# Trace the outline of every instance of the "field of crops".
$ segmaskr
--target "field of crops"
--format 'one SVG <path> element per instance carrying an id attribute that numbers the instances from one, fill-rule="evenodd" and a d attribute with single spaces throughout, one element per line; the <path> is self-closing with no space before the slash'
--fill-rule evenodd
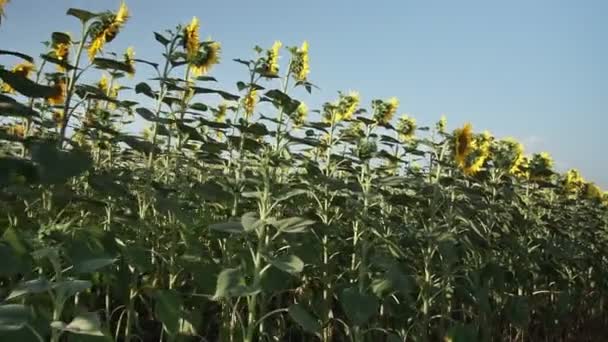
<path id="1" fill-rule="evenodd" d="M 124 3 L 112 12 L 96 13 L 70 8 L 66 14 L 83 25 L 80 37 L 60 32 L 49 33 L 48 42 L 36 58 L 12 50 L 4 39 L 0 57 L 0 341 L 393 341 L 602 341 L 608 334 L 608 196 L 574 170 L 558 174 L 548 153 L 528 154 L 517 140 L 495 138 L 490 132 L 475 132 L 469 123 L 449 131 L 444 117 L 426 127 L 401 112 L 396 97 L 361 103 L 357 92 L 343 92 L 314 112 L 293 94 L 317 91 L 309 69 L 308 42 L 255 48 L 250 56 L 221 58 L 243 72 L 237 93 L 228 92 L 213 75 L 214 65 L 220 62 L 221 43 L 200 39 L 198 18 L 169 30 L 150 32 L 158 43 L 156 56 L 135 56 L 135 49 L 112 54 L 112 44 L 130 17 Z M 136 85 L 133 89 L 120 86 L 130 76 Z"/>

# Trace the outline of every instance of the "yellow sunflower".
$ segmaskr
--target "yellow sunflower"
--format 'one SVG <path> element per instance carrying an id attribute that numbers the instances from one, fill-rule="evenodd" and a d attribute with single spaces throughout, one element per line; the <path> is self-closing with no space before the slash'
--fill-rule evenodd
<path id="1" fill-rule="evenodd" d="M 472 129 L 472 125 L 469 123 L 467 123 L 461 128 L 456 129 L 454 133 L 455 157 L 456 162 L 460 166 L 464 168 L 467 156 L 471 153 L 472 147 L 473 136 Z"/>
<path id="2" fill-rule="evenodd" d="M 127 64 L 129 69 L 127 72 L 130 78 L 134 77 L 135 71 L 135 60 L 134 62 L 135 55 L 135 51 L 133 47 L 128 47 L 124 55 L 125 64 Z"/>
<path id="3" fill-rule="evenodd" d="M 293 122 L 295 127 L 301 127 L 306 121 L 308 113 L 308 107 L 304 102 L 300 102 L 293 116 L 292 117 Z"/>
<path id="4" fill-rule="evenodd" d="M 199 35 L 199 28 L 200 26 L 198 17 L 193 17 L 189 25 L 184 28 L 184 37 L 183 44 L 187 54 L 188 59 L 192 59 L 196 57 L 198 53 L 199 49 L 200 42 Z"/>
<path id="5" fill-rule="evenodd" d="M 602 200 L 603 194 L 602 190 L 595 184 L 591 182 L 585 184 L 585 197 L 592 200 Z"/>
<path id="6" fill-rule="evenodd" d="M 267 55 L 263 67 L 264 71 L 263 72 L 265 76 L 277 76 L 279 71 L 279 65 L 278 61 L 279 57 L 279 51 L 283 44 L 279 41 L 275 41 L 271 49 L 267 50 Z"/>
<path id="7" fill-rule="evenodd" d="M 92 31 L 92 40 L 88 48 L 89 59 L 93 60 L 101 50 L 102 50 L 106 43 L 111 42 L 116 36 L 129 18 L 129 11 L 125 3 L 122 1 L 120 8 L 116 14 L 102 19 L 101 24 Z"/>
<path id="8" fill-rule="evenodd" d="M 340 97 L 338 101 L 337 107 L 337 111 L 335 121 L 350 120 L 353 116 L 359 105 L 360 101 L 360 97 L 358 92 L 352 91 L 346 95 L 340 94 Z"/>
<path id="9" fill-rule="evenodd" d="M 447 123 L 447 119 L 445 115 L 442 115 L 440 119 L 436 124 L 436 128 L 439 133 L 445 133 L 446 131 Z"/>
<path id="10" fill-rule="evenodd" d="M 388 100 L 389 101 L 375 100 L 371 103 L 374 111 L 374 119 L 379 123 L 384 125 L 389 123 L 392 119 L 397 110 L 399 105 L 399 100 L 395 97 L 393 97 Z"/>
<path id="11" fill-rule="evenodd" d="M 407 115 L 403 115 L 399 120 L 396 128 L 399 139 L 403 142 L 410 141 L 414 136 L 416 129 L 416 122 L 415 118 L 410 117 Z"/>
<path id="12" fill-rule="evenodd" d="M 291 65 L 291 71 L 294 77 L 298 81 L 306 81 L 308 75 L 310 71 L 309 61 L 308 46 L 308 42 L 304 41 L 299 49 L 293 50 L 293 59 Z"/>
<path id="13" fill-rule="evenodd" d="M 243 105 L 245 110 L 246 118 L 250 119 L 254 112 L 255 107 L 257 103 L 257 90 L 253 88 L 251 88 L 243 100 Z"/>
<path id="14" fill-rule="evenodd" d="M 491 142 L 493 138 L 489 132 L 486 131 L 474 139 L 471 145 L 471 151 L 467 157 L 465 163 L 463 167 L 463 171 L 465 175 L 472 176 L 478 173 L 482 169 L 484 164 L 489 157 L 490 153 Z"/>
<path id="15" fill-rule="evenodd" d="M 203 44 L 204 48 L 204 53 L 199 53 L 197 57 L 192 61 L 191 65 L 191 69 L 194 75 L 203 75 L 207 74 L 214 65 L 218 64 L 220 59 L 221 45 L 219 42 L 212 41 L 208 41 Z"/>
<path id="16" fill-rule="evenodd" d="M 65 79 L 66 78 L 61 78 L 57 80 L 53 86 L 55 90 L 55 94 L 52 96 L 47 98 L 47 99 L 51 105 L 60 105 L 64 103 L 67 92 L 67 83 Z"/>

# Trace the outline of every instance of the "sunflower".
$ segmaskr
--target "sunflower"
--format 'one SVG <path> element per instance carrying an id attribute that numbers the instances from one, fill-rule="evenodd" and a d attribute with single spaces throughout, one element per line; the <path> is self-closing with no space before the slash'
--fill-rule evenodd
<path id="1" fill-rule="evenodd" d="M 341 94 L 337 105 L 337 111 L 335 120 L 338 121 L 348 120 L 352 119 L 353 115 L 357 109 L 359 105 L 360 101 L 359 93 L 354 91 L 350 91 L 347 95 Z"/>
<path id="2" fill-rule="evenodd" d="M 399 120 L 396 128 L 399 139 L 404 142 L 409 141 L 413 138 L 416 130 L 416 120 L 408 115 L 403 115 Z"/>
<path id="3" fill-rule="evenodd" d="M 186 50 L 187 55 L 188 59 L 192 59 L 196 57 L 198 53 L 199 49 L 199 29 L 200 25 L 197 17 L 193 17 L 189 25 L 184 28 L 184 33 L 183 45 Z"/>
<path id="4" fill-rule="evenodd" d="M 220 59 L 221 45 L 219 42 L 211 41 L 207 41 L 203 44 L 204 48 L 204 52 L 199 52 L 196 58 L 193 59 L 191 63 L 191 68 L 192 72 L 196 75 L 202 75 L 207 74 L 214 65 L 218 64 Z"/>
<path id="5" fill-rule="evenodd" d="M 68 63 L 69 54 L 70 48 L 71 47 L 69 43 L 58 43 L 53 45 L 53 53 L 57 59 L 58 60 L 62 63 Z M 60 64 L 57 65 L 57 70 L 61 72 L 63 72 L 66 70 L 64 66 Z"/>
<path id="6" fill-rule="evenodd" d="M 257 90 L 253 88 L 251 88 L 243 100 L 243 105 L 245 110 L 246 118 L 250 119 L 254 112 L 255 107 L 257 102 Z"/>
<path id="7" fill-rule="evenodd" d="M 539 180 L 545 178 L 549 176 L 553 173 L 552 169 L 554 164 L 553 160 L 549 154 L 545 152 L 541 152 L 533 155 L 529 162 L 528 166 L 528 170 L 530 179 L 535 180 Z"/>
<path id="8" fill-rule="evenodd" d="M 129 18 L 129 12 L 126 5 L 123 1 L 117 13 L 105 16 L 92 31 L 92 40 L 89 46 L 88 51 L 89 59 L 93 60 L 96 56 L 103 48 L 105 44 L 111 42 L 116 36 Z"/>
<path id="9" fill-rule="evenodd" d="M 471 153 L 472 149 L 473 136 L 472 131 L 472 126 L 470 123 L 466 123 L 462 128 L 459 128 L 454 131 L 455 159 L 459 166 L 464 167 L 466 160 L 467 156 Z"/>
<path id="10" fill-rule="evenodd" d="M 308 113 L 308 107 L 304 102 L 300 102 L 293 116 L 292 117 L 293 122 L 295 127 L 301 127 L 306 121 Z"/>
<path id="11" fill-rule="evenodd" d="M 278 75 L 279 67 L 278 58 L 279 60 L 279 51 L 282 45 L 281 41 L 275 41 L 271 49 L 267 50 L 266 58 L 263 63 L 263 72 L 264 76 L 269 76 L 269 77 Z"/>
<path id="12" fill-rule="evenodd" d="M 54 110 L 52 114 L 53 121 L 55 122 L 58 127 L 61 127 L 63 124 L 64 114 L 63 110 Z"/>
<path id="13" fill-rule="evenodd" d="M 24 62 L 16 65 L 11 70 L 13 73 L 23 77 L 28 78 L 33 71 L 35 70 L 35 66 L 32 63 L 28 62 Z M 3 83 L 1 88 L 0 91 L 7 93 L 15 93 L 15 90 L 7 83 Z"/>
<path id="14" fill-rule="evenodd" d="M 51 105 L 59 105 L 64 104 L 67 91 L 67 83 L 65 79 L 66 78 L 59 78 L 59 79 L 54 82 L 56 83 L 52 86 L 55 90 L 55 94 L 52 96 L 47 98 L 47 99 Z"/>
<path id="15" fill-rule="evenodd" d="M 523 167 L 525 166 L 525 160 L 523 145 L 512 138 L 506 138 L 504 141 L 508 144 L 510 149 L 512 153 L 512 160 L 508 170 L 510 174 L 517 175 L 521 175 L 523 171 Z"/>
<path id="16" fill-rule="evenodd" d="M 219 123 L 221 123 L 225 122 L 227 110 L 227 105 L 228 104 L 222 103 L 220 104 L 219 104 L 217 109 L 214 113 L 215 121 Z"/>
<path id="17" fill-rule="evenodd" d="M 292 50 L 293 59 L 291 65 L 290 70 L 296 80 L 302 82 L 307 80 L 307 77 L 310 71 L 309 61 L 308 46 L 308 42 L 304 41 L 299 49 Z"/>
<path id="18" fill-rule="evenodd" d="M 463 167 L 463 172 L 468 176 L 472 176 L 478 173 L 482 168 L 484 164 L 489 157 L 490 153 L 491 142 L 493 138 L 489 132 L 485 131 L 485 132 L 475 138 L 471 145 L 471 151 L 467 157 L 465 164 Z"/>
<path id="19" fill-rule="evenodd" d="M 601 189 L 595 184 L 591 182 L 587 183 L 585 183 L 585 197 L 592 200 L 596 200 L 601 201 L 603 197 L 603 193 Z"/>
<path id="20" fill-rule="evenodd" d="M 563 184 L 566 192 L 571 193 L 576 193 L 580 191 L 584 185 L 585 181 L 578 170 L 574 169 L 569 169 L 564 178 Z"/>
<path id="21" fill-rule="evenodd" d="M 446 131 L 447 123 L 447 119 L 445 115 L 442 115 L 440 119 L 436 124 L 436 128 L 439 133 L 445 133 Z"/>
<path id="22" fill-rule="evenodd" d="M 125 63 L 128 67 L 127 73 L 131 79 L 134 76 L 135 72 L 135 63 L 134 59 L 135 55 L 135 51 L 133 47 L 128 47 L 124 54 L 124 59 Z"/>
<path id="23" fill-rule="evenodd" d="M 379 123 L 385 125 L 389 123 L 392 119 L 397 110 L 399 104 L 399 100 L 395 97 L 391 97 L 388 101 L 376 100 L 372 101 L 372 105 L 374 112 L 374 119 Z"/>

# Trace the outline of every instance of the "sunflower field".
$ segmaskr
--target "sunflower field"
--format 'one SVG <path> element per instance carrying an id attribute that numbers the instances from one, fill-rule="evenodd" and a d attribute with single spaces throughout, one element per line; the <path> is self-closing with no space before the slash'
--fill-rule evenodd
<path id="1" fill-rule="evenodd" d="M 311 80 L 308 42 L 254 48 L 251 55 L 229 61 L 244 74 L 234 93 L 223 90 L 212 73 L 221 56 L 221 42 L 200 39 L 198 19 L 153 34 L 158 46 L 158 56 L 138 57 L 134 48 L 112 53 L 112 44 L 129 20 L 129 8 L 123 3 L 117 10 L 97 13 L 71 8 L 66 13 L 83 27 L 79 36 L 54 31 L 36 58 L 10 49 L 10 42 L 2 41 L 0 57 L 0 341 L 390 341 L 603 341 L 608 331 L 608 195 L 573 169 L 560 175 L 548 153 L 528 154 L 517 140 L 495 138 L 490 132 L 475 132 L 469 123 L 448 131 L 446 117 L 426 127 L 407 114 L 400 116 L 397 98 L 376 99 L 365 105 L 356 92 L 339 92 L 334 100 L 313 111 L 294 94 L 318 90 Z M 130 89 L 120 84 L 130 77 L 136 85 Z M 137 70 L 153 76 L 138 78 Z"/>

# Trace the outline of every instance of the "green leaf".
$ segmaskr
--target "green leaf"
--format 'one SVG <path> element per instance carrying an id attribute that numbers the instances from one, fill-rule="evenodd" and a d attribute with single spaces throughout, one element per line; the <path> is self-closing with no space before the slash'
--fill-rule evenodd
<path id="1" fill-rule="evenodd" d="M 248 232 L 257 230 L 263 223 L 255 212 L 246 212 L 241 218 L 241 223 L 244 230 Z"/>
<path id="2" fill-rule="evenodd" d="M 66 300 L 73 296 L 86 290 L 92 287 L 92 282 L 84 280 L 70 279 L 71 280 L 66 280 L 54 283 L 52 283 L 52 287 L 57 293 L 59 298 Z"/>
<path id="3" fill-rule="evenodd" d="M 321 325 L 318 320 L 311 314 L 308 311 L 302 304 L 294 304 L 289 307 L 288 312 L 289 316 L 297 323 L 301 326 L 304 331 L 311 333 L 318 333 L 321 329 Z"/>
<path id="4" fill-rule="evenodd" d="M 69 8 L 66 14 L 69 15 L 73 16 L 77 18 L 83 23 L 85 23 L 89 21 L 89 20 L 98 16 L 99 15 L 85 10 L 74 8 Z"/>
<path id="5" fill-rule="evenodd" d="M 3 50 L 0 50 L 0 55 L 12 55 L 20 58 L 30 62 L 30 63 L 34 63 L 34 59 L 30 56 L 19 52 Z"/>
<path id="6" fill-rule="evenodd" d="M 62 322 L 52 322 L 51 327 L 55 329 L 75 334 L 87 335 L 92 336 L 105 336 L 101 330 L 101 323 L 99 318 L 96 313 L 90 312 L 91 313 L 86 313 L 76 316 L 70 323 L 66 325 Z"/>
<path id="7" fill-rule="evenodd" d="M 18 92 L 27 97 L 36 98 L 47 98 L 52 97 L 58 94 L 61 90 L 58 88 L 43 85 L 36 83 L 28 78 L 16 73 L 2 69 L 0 69 L 0 78 Z"/>
<path id="8" fill-rule="evenodd" d="M 513 297 L 509 298 L 505 307 L 507 317 L 510 322 L 516 326 L 521 328 L 525 328 L 528 324 L 530 317 L 530 310 L 529 303 L 526 297 Z"/>
<path id="9" fill-rule="evenodd" d="M 222 223 L 212 224 L 208 227 L 212 230 L 229 233 L 236 233 L 236 234 L 245 232 L 246 231 L 242 223 L 240 222 L 224 222 L 226 223 Z"/>
<path id="10" fill-rule="evenodd" d="M 292 99 L 289 95 L 277 89 L 273 89 L 263 94 L 274 103 L 282 107 L 285 113 L 289 115 L 296 111 L 296 110 L 300 104 L 300 101 Z"/>
<path id="11" fill-rule="evenodd" d="M 193 87 L 192 89 L 193 89 L 195 94 L 215 94 L 219 95 L 224 99 L 230 101 L 238 101 L 240 97 L 236 95 L 228 93 L 228 92 L 221 90 L 205 88 L 197 87 Z"/>
<path id="12" fill-rule="evenodd" d="M 2 187 L 16 183 L 22 177 L 28 183 L 36 183 L 39 179 L 39 173 L 34 163 L 29 160 L 15 157 L 0 157 L 0 187 Z"/>
<path id="13" fill-rule="evenodd" d="M 170 42 L 170 40 L 165 37 L 161 34 L 157 32 L 154 32 L 154 34 L 155 40 L 162 44 L 164 46 L 168 45 Z"/>
<path id="14" fill-rule="evenodd" d="M 372 295 L 364 293 L 360 293 L 358 289 L 353 287 L 354 288 L 347 288 L 342 291 L 339 297 L 343 309 L 347 316 L 355 326 L 360 326 L 368 322 L 371 317 L 376 314 L 379 306 L 377 298 Z"/>
<path id="15" fill-rule="evenodd" d="M 11 300 L 29 294 L 36 294 L 45 292 L 51 290 L 52 286 L 50 282 L 43 278 L 38 279 L 30 280 L 20 284 L 11 292 L 5 300 Z"/>
<path id="16" fill-rule="evenodd" d="M 287 273 L 294 275 L 301 273 L 303 271 L 304 265 L 303 261 L 298 257 L 294 255 L 284 255 L 274 258 L 269 258 L 268 260 L 270 264 L 279 269 Z"/>
<path id="17" fill-rule="evenodd" d="M 94 59 L 92 63 L 99 69 L 110 70 L 117 70 L 125 72 L 133 72 L 133 67 L 129 64 L 122 61 L 115 60 L 104 58 L 99 58 L 99 57 Z"/>
<path id="18" fill-rule="evenodd" d="M 307 231 L 308 227 L 316 223 L 315 221 L 307 219 L 300 217 L 292 217 L 284 219 L 274 222 L 274 226 L 280 231 L 284 233 L 301 233 Z"/>
<path id="19" fill-rule="evenodd" d="M 223 298 L 242 296 L 251 293 L 245 283 L 245 279 L 242 274 L 241 270 L 237 268 L 229 268 L 221 271 L 217 278 L 216 286 L 216 290 L 214 296 L 215 300 Z"/>
<path id="20" fill-rule="evenodd" d="M 91 273 L 110 265 L 114 263 L 116 259 L 105 257 L 107 258 L 97 258 L 81 261 L 74 265 L 74 272 L 79 273 Z"/>
<path id="21" fill-rule="evenodd" d="M 183 303 L 178 293 L 173 290 L 157 290 L 154 296 L 156 300 L 155 305 L 155 316 L 161 321 L 166 332 L 171 335 L 175 335 L 179 332 L 180 326 L 181 310 Z"/>
<path id="22" fill-rule="evenodd" d="M 0 331 L 13 331 L 22 329 L 29 321 L 31 316 L 31 310 L 27 307 L 23 305 L 17 304 L 6 304 L 4 305 L 0 305 Z"/>

